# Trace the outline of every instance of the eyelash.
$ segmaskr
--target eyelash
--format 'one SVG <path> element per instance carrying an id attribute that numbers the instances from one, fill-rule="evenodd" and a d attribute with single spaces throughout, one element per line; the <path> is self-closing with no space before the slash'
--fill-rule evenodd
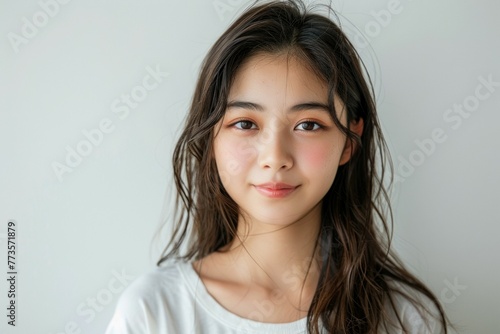
<path id="1" fill-rule="evenodd" d="M 298 126 L 305 123 L 312 123 L 318 126 L 318 128 L 314 130 L 302 130 L 300 131 L 311 132 L 315 132 L 321 130 L 325 128 L 326 127 L 317 122 L 312 120 L 305 120 L 303 121 L 296 126 Z M 255 123 L 247 119 L 242 119 L 229 125 L 229 127 L 234 127 L 238 130 L 241 131 L 245 131 L 256 130 L 254 129 L 244 129 L 237 127 L 235 125 L 243 122 L 247 122 L 253 124 L 251 125 L 255 125 Z"/>

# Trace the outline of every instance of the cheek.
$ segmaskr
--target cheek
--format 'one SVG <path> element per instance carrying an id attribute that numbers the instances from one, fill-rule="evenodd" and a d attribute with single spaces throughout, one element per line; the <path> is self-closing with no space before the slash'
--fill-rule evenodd
<path id="1" fill-rule="evenodd" d="M 325 169 L 331 171 L 333 166 L 337 167 L 339 162 L 340 156 L 339 150 L 334 147 L 330 144 L 317 144 L 309 147 L 304 153 L 304 161 L 306 161 L 310 168 L 320 171 Z"/>
<path id="2" fill-rule="evenodd" d="M 334 147 L 330 144 L 322 144 L 314 145 L 304 152 L 303 161 L 307 164 L 305 168 L 309 176 L 315 176 L 310 180 L 318 186 L 317 190 L 324 196 L 333 182 L 336 176 L 340 159 L 340 153 L 338 148 Z"/>
<path id="3" fill-rule="evenodd" d="M 322 148 L 314 147 L 306 152 L 305 155 L 305 161 L 307 161 L 310 166 L 315 168 L 319 168 L 325 164 L 328 160 L 324 151 Z"/>
<path id="4" fill-rule="evenodd" d="M 220 141 L 214 143 L 215 147 L 215 156 L 218 169 L 221 174 L 226 174 L 230 176 L 236 176 L 244 170 L 249 163 L 256 155 L 256 151 L 254 147 L 247 142 L 249 141 L 230 139 L 224 140 L 224 138 L 220 138 Z"/>

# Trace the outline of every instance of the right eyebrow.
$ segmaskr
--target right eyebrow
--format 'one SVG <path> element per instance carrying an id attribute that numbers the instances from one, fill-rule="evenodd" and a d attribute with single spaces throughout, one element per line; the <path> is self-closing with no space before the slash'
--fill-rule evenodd
<path id="1" fill-rule="evenodd" d="M 227 109 L 234 108 L 249 109 L 262 112 L 265 109 L 260 105 L 255 103 L 244 101 L 229 101 L 227 105 Z"/>

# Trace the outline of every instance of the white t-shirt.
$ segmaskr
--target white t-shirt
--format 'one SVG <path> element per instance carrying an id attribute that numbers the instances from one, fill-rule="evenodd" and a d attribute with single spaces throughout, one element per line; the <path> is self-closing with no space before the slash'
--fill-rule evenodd
<path id="1" fill-rule="evenodd" d="M 234 334 L 239 333 L 256 334 L 269 333 L 292 334 L 306 333 L 306 318 L 288 323 L 267 323 L 259 322 L 259 311 L 249 316 L 252 320 L 243 318 L 230 312 L 219 304 L 208 292 L 190 263 L 179 261 L 175 261 L 164 267 L 156 268 L 150 272 L 141 276 L 124 291 L 119 300 L 113 317 L 108 326 L 106 334 L 204 334 L 208 333 L 221 334 Z M 428 320 L 429 328 L 414 306 L 401 297 L 396 297 L 396 304 L 399 309 L 399 314 L 408 329 L 413 333 L 423 334 L 430 333 L 441 333 L 441 325 L 433 319 Z M 396 329 L 390 333 L 401 333 L 401 330 Z M 269 309 L 262 308 L 261 312 L 269 312 Z"/>

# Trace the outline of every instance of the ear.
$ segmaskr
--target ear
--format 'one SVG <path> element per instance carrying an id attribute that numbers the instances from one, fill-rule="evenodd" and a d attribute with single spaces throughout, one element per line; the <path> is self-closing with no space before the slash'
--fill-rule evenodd
<path id="1" fill-rule="evenodd" d="M 344 164 L 348 162 L 354 153 L 357 148 L 356 143 L 351 140 L 352 139 L 347 138 L 342 155 L 339 162 L 339 166 Z M 352 121 L 349 127 L 350 130 L 360 136 L 362 135 L 364 123 L 362 118 L 358 118 L 360 119 L 356 122 L 357 121 Z"/>

